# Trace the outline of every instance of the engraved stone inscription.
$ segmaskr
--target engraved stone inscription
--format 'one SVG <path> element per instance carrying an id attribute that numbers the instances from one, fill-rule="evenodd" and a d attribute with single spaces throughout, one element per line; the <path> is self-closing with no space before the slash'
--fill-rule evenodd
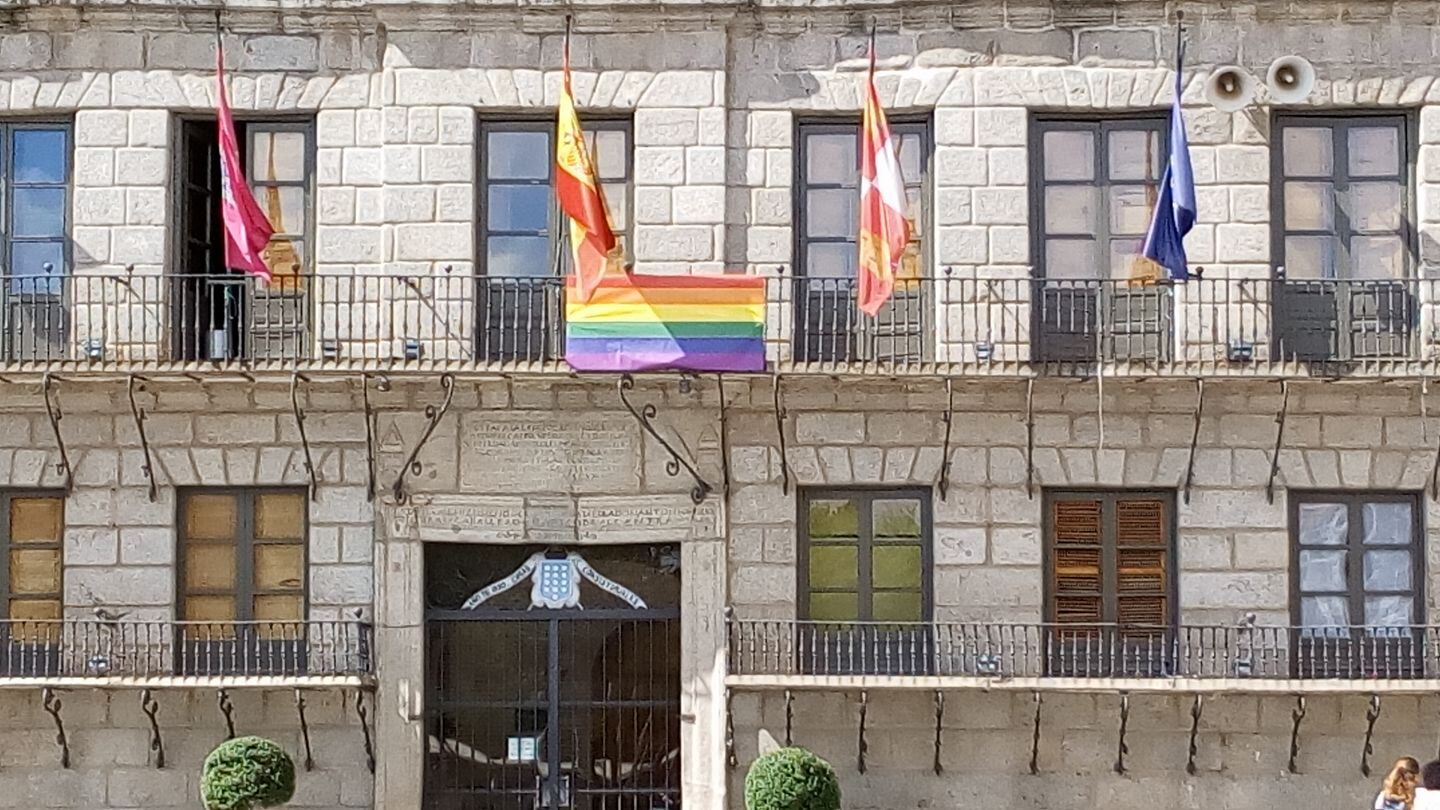
<path id="1" fill-rule="evenodd" d="M 718 506 L 710 500 L 696 506 L 687 496 L 652 496 L 644 497 L 580 498 L 577 517 L 579 539 L 583 542 L 608 543 L 633 542 L 671 542 L 696 538 L 713 538 L 719 535 Z"/>
<path id="2" fill-rule="evenodd" d="M 640 485 L 640 438 L 636 424 L 625 415 L 567 414 L 563 416 L 537 412 L 488 412 L 468 415 L 462 428 L 461 449 L 462 469 L 460 485 L 465 489 L 480 491 L 590 493 L 634 489 Z"/>
<path id="3" fill-rule="evenodd" d="M 516 542 L 525 540 L 525 509 L 523 499 L 516 497 L 434 496 L 428 504 L 416 507 L 419 539 L 427 541 L 492 542 Z"/>

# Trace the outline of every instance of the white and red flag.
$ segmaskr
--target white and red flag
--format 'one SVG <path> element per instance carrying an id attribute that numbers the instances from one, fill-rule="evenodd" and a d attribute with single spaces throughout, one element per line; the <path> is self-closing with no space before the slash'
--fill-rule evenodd
<path id="1" fill-rule="evenodd" d="M 226 268 L 240 270 L 255 275 L 263 284 L 271 281 L 271 271 L 264 259 L 263 253 L 273 233 L 273 227 L 256 201 L 242 171 L 234 123 L 227 95 L 223 51 L 217 42 L 217 63 L 218 105 L 217 116 L 220 159 L 221 203 L 224 238 L 224 260 Z"/>
<path id="2" fill-rule="evenodd" d="M 859 258 L 857 291 L 859 308 L 873 318 L 893 292 L 896 274 L 910 237 L 909 224 L 905 216 L 906 196 L 898 158 L 898 147 L 890 132 L 874 81 L 876 54 L 872 31 L 861 126 L 860 218 L 858 240 Z"/>

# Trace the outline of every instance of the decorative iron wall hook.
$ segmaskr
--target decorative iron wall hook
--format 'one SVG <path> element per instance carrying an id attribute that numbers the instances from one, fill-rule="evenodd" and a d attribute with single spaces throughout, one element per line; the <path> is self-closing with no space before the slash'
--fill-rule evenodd
<path id="1" fill-rule="evenodd" d="M 1292 726 L 1287 770 L 1293 774 L 1298 774 L 1299 734 L 1301 724 L 1306 714 L 1306 698 L 1302 695 L 1296 697 L 1296 705 L 1292 712 Z"/>
<path id="2" fill-rule="evenodd" d="M 1379 694 L 1372 694 L 1366 714 L 1366 728 L 1360 768 L 1363 776 L 1371 777 L 1370 757 L 1374 754 L 1373 741 L 1374 727 L 1379 718 L 1381 711 L 1381 699 Z"/>
<path id="3" fill-rule="evenodd" d="M 1197 377 L 1197 397 L 1195 413 L 1183 489 L 1184 503 L 1189 504 L 1194 473 L 1195 457 L 1201 425 L 1205 391 L 1205 380 Z"/>
<path id="4" fill-rule="evenodd" d="M 159 705 L 150 689 L 143 689 L 140 695 L 142 711 L 148 719 L 150 726 L 150 736 L 149 749 L 154 755 L 154 764 L 157 769 L 165 767 L 165 753 L 158 718 Z"/>
<path id="5" fill-rule="evenodd" d="M 788 460 L 785 425 L 788 414 L 783 404 L 782 393 L 782 376 L 776 373 L 773 378 L 773 410 L 778 439 L 781 471 L 782 475 L 782 493 L 789 495 L 791 480 L 788 464 Z"/>
<path id="6" fill-rule="evenodd" d="M 306 713 L 306 703 L 302 689 L 296 688 L 294 692 L 294 699 L 300 727 L 304 754 L 303 767 L 307 772 L 314 770 L 314 765 L 310 735 Z"/>
<path id="7" fill-rule="evenodd" d="M 719 415 L 720 419 L 719 438 L 721 458 L 722 484 L 722 498 L 728 498 L 731 489 L 730 450 L 728 432 L 728 407 L 723 374 L 717 373 L 716 378 L 719 401 Z"/>
<path id="8" fill-rule="evenodd" d="M 1034 421 L 1033 398 L 1034 378 L 1026 380 L 1026 487 L 1027 497 L 1034 499 Z"/>
<path id="9" fill-rule="evenodd" d="M 1279 464 L 1278 455 L 1281 449 L 1286 421 L 1288 414 L 1289 390 L 1289 380 L 1281 380 L 1282 400 L 1281 408 L 1276 417 L 1277 429 L 1274 447 L 1272 452 L 1270 469 L 1266 487 L 1266 495 L 1268 503 L 1274 504 L 1274 483 L 1278 473 Z"/>
<path id="10" fill-rule="evenodd" d="M 857 751 L 857 771 L 863 775 L 867 770 L 866 760 L 868 749 L 868 743 L 866 737 L 866 728 L 868 704 L 868 692 L 863 690 L 860 693 Z"/>
<path id="11" fill-rule="evenodd" d="M 438 407 L 433 404 L 427 405 L 424 411 L 428 424 L 398 473 L 392 488 L 392 493 L 397 505 L 402 505 L 410 499 L 404 486 L 407 476 L 413 474 L 418 475 L 423 469 L 423 465 L 418 459 L 422 450 L 448 411 L 453 400 L 455 381 L 453 374 L 446 373 L 441 375 L 439 382 L 443 392 L 443 399 Z"/>
<path id="12" fill-rule="evenodd" d="M 364 750 L 368 769 L 371 774 L 375 774 L 376 762 L 372 738 L 368 718 L 368 711 L 364 702 L 365 693 L 363 689 L 355 689 L 354 706 L 362 733 Z"/>
<path id="13" fill-rule="evenodd" d="M 1114 772 L 1118 774 L 1125 774 L 1127 769 L 1125 758 L 1130 752 L 1126 740 L 1130 706 L 1128 694 L 1122 693 L 1120 697 L 1120 715 L 1117 752 L 1117 757 L 1113 767 Z"/>
<path id="14" fill-rule="evenodd" d="M 376 455 L 376 436 L 375 415 L 371 403 L 369 393 L 369 375 L 361 375 L 362 404 L 364 413 L 366 436 L 367 483 L 367 501 L 373 502 L 377 490 Z"/>
<path id="15" fill-rule="evenodd" d="M 787 688 L 784 692 L 784 713 L 785 717 L 784 736 L 784 744 L 787 748 L 793 745 L 793 692 Z"/>
<path id="16" fill-rule="evenodd" d="M 945 701 L 942 691 L 936 690 L 934 694 L 935 707 L 934 746 L 933 771 L 938 777 L 944 772 L 941 757 L 941 751 L 943 740 L 943 721 Z"/>
<path id="17" fill-rule="evenodd" d="M 290 387 L 290 397 L 292 409 L 303 451 L 305 468 L 308 482 L 307 487 L 308 496 L 311 501 L 315 501 L 318 475 L 312 456 L 305 425 L 305 411 L 301 408 L 299 400 L 299 386 L 303 376 L 297 372 L 293 374 Z"/>
<path id="18" fill-rule="evenodd" d="M 217 691 L 217 705 L 222 715 L 226 725 L 227 734 L 226 739 L 232 739 L 236 737 L 236 732 L 233 714 L 234 708 L 226 689 L 222 688 Z"/>
<path id="19" fill-rule="evenodd" d="M 1041 738 L 1041 719 L 1043 700 L 1042 696 L 1038 691 L 1033 693 L 1033 706 L 1034 704 L 1032 735 L 1032 749 L 1029 764 L 1029 771 L 1031 775 L 1039 775 L 1038 760 L 1038 754 Z"/>
<path id="20" fill-rule="evenodd" d="M 646 433 L 650 435 L 666 452 L 670 457 L 665 466 L 668 476 L 677 476 L 683 468 L 695 482 L 690 493 L 692 501 L 697 504 L 702 503 L 712 490 L 711 485 L 703 479 L 693 464 L 682 456 L 655 428 L 652 421 L 657 414 L 657 410 L 653 403 L 647 403 L 638 409 L 629 400 L 627 393 L 635 388 L 634 378 L 628 374 L 623 374 L 618 383 L 618 390 L 622 403 Z"/>
<path id="21" fill-rule="evenodd" d="M 52 716 L 56 730 L 56 742 L 61 750 L 61 766 L 66 769 L 70 768 L 70 752 L 68 741 L 61 714 L 62 702 L 53 689 L 47 687 L 42 690 L 42 705 L 45 711 Z"/>
<path id="22" fill-rule="evenodd" d="M 738 760 L 735 748 L 735 735 L 733 715 L 732 694 L 730 690 L 726 689 L 724 694 L 725 708 L 725 720 L 724 741 L 727 769 L 734 771 L 738 764 Z"/>
<path id="23" fill-rule="evenodd" d="M 1197 772 L 1197 768 L 1195 762 L 1198 751 L 1198 728 L 1203 709 L 1203 695 L 1197 694 L 1194 698 L 1191 710 L 1191 721 L 1186 772 L 1193 777 Z"/>
<path id="24" fill-rule="evenodd" d="M 942 454 L 937 485 L 942 501 L 948 499 L 948 492 L 950 481 L 951 455 L 951 442 L 954 413 L 953 388 L 953 379 L 948 377 L 945 380 L 946 406 L 941 416 L 945 427 L 942 448 Z"/>
<path id="25" fill-rule="evenodd" d="M 59 406 L 54 384 L 56 379 L 48 371 L 42 379 L 42 394 L 51 431 L 61 459 L 57 464 L 57 471 L 63 475 L 63 489 L 68 495 L 73 489 L 73 470 L 60 428 L 60 423 L 63 418 L 63 414 Z M 35 485 L 40 485 L 38 480 Z"/>
<path id="26" fill-rule="evenodd" d="M 154 464 L 145 426 L 147 415 L 139 406 L 135 395 L 137 378 L 136 374 L 128 374 L 127 379 L 127 393 L 134 424 L 141 446 L 144 459 L 141 470 L 148 483 L 148 498 L 152 503 L 156 501 L 157 495 L 157 484 Z"/>

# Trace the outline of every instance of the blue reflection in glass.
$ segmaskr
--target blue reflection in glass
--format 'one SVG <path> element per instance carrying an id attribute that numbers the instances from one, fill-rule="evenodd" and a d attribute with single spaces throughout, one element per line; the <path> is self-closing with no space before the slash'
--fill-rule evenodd
<path id="1" fill-rule="evenodd" d="M 11 292 L 18 295 L 60 295 L 62 279 L 65 272 L 63 243 L 58 241 L 44 242 L 15 242 L 11 244 Z"/>
<path id="2" fill-rule="evenodd" d="M 551 203 L 551 188 L 547 185 L 519 186 L 491 185 L 488 190 L 487 222 L 492 231 L 529 231 L 539 234 L 548 233 L 548 216 Z"/>
<path id="3" fill-rule="evenodd" d="M 35 188 L 17 187 L 12 190 L 11 235 L 18 238 L 33 237 L 59 237 L 64 235 L 64 222 L 65 190 L 60 188 Z"/>
<path id="4" fill-rule="evenodd" d="M 491 276 L 530 277 L 551 275 L 550 240 L 546 237 L 528 236 L 506 237 L 492 237 L 486 240 L 486 273 Z"/>
<path id="5" fill-rule="evenodd" d="M 13 153 L 12 182 L 25 183 L 64 183 L 65 179 L 68 149 L 67 144 L 67 132 L 63 129 L 49 129 L 25 128 L 12 131 Z"/>

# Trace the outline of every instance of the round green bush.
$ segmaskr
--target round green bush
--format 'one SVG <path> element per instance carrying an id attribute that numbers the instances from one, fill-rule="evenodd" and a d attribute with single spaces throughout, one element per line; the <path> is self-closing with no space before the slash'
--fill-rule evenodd
<path id="1" fill-rule="evenodd" d="M 837 810 L 840 806 L 840 788 L 834 771 L 829 763 L 805 749 L 795 747 L 779 748 L 760 757 L 751 766 L 745 779 L 745 802 L 747 810 Z"/>
<path id="2" fill-rule="evenodd" d="M 232 739 L 220 744 L 207 757 L 203 766 L 201 787 L 202 799 L 206 810 L 250 810 L 277 806 L 291 800 L 295 785 L 295 767 L 289 755 L 275 742 L 259 737 L 249 736 Z"/>

